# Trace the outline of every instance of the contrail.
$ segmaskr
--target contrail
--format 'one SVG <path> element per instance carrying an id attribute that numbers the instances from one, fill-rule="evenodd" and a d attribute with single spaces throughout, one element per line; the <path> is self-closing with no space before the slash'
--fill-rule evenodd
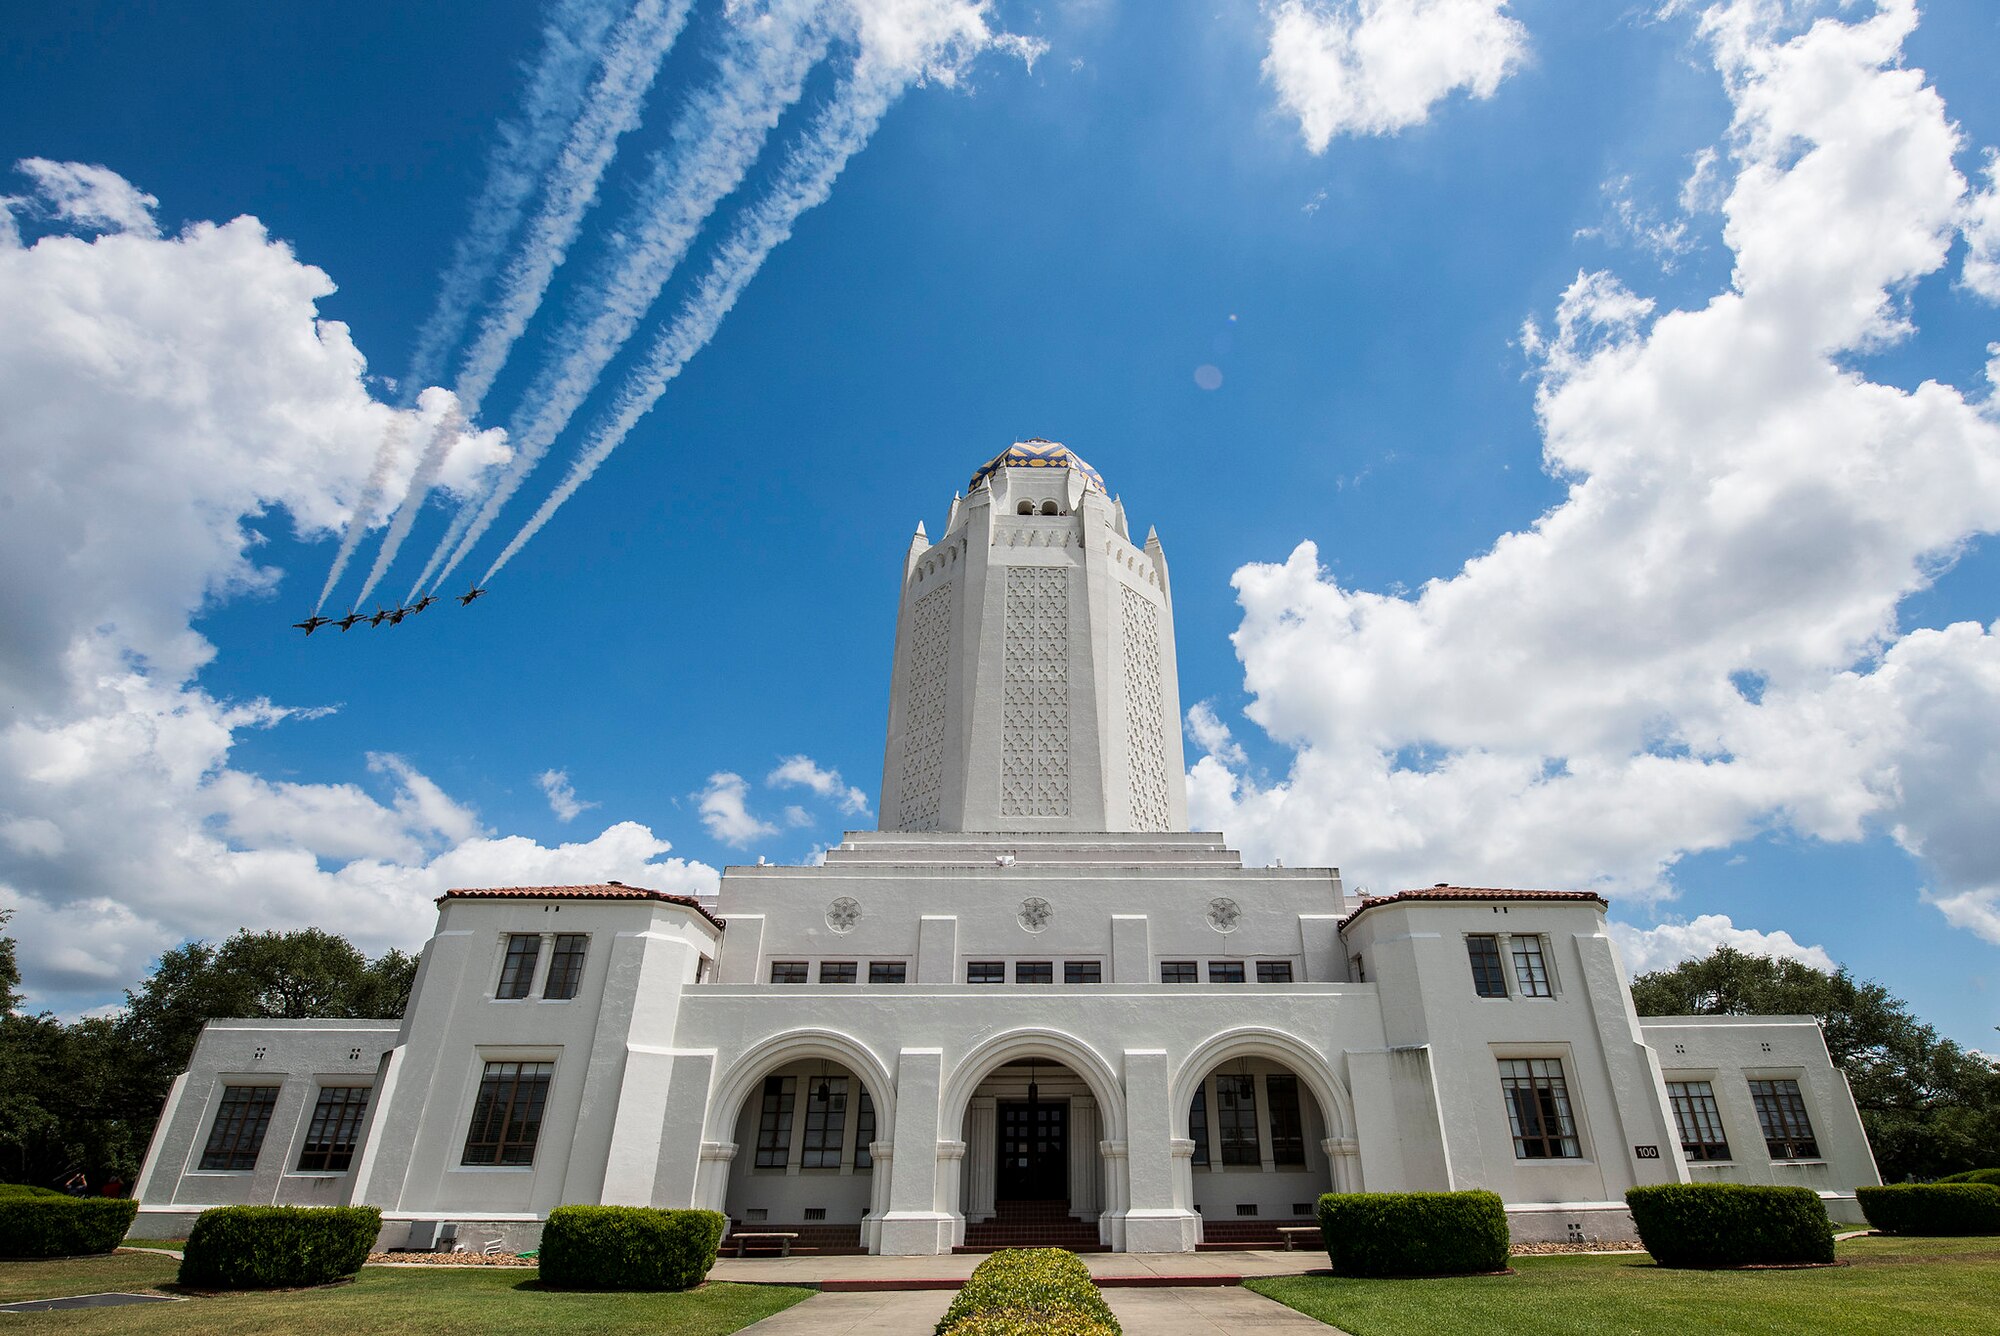
<path id="1" fill-rule="evenodd" d="M 406 417 L 402 411 L 397 411 L 386 429 L 374 463 L 344 530 L 336 556 L 313 610 L 313 615 L 318 615 L 338 583 L 367 529 L 369 515 L 379 504 L 386 490 L 389 474 L 401 452 L 406 433 Z"/>
<path id="2" fill-rule="evenodd" d="M 570 318 L 551 340 L 554 350 L 523 397 L 508 433 L 515 453 L 505 472 L 481 500 L 470 523 L 452 525 L 439 549 L 451 555 L 438 578 L 441 583 L 480 539 L 564 429 L 649 310 L 718 205 L 739 187 L 784 113 L 801 96 L 806 78 L 824 55 L 831 35 L 818 19 L 824 0 L 781 0 L 772 11 L 728 28 L 714 81 L 692 97 L 670 133 L 670 148 L 658 156 L 632 207 L 633 225 L 615 236 L 601 277 L 578 287 L 591 308 Z"/>
<path id="3" fill-rule="evenodd" d="M 650 347 L 645 362 L 620 390 L 609 418 L 594 430 L 564 479 L 487 569 L 481 582 L 490 581 L 619 446 L 636 423 L 655 405 L 669 383 L 709 340 L 770 253 L 788 237 L 799 216 L 829 198 L 833 184 L 852 156 L 865 146 L 886 111 L 909 83 L 907 76 L 877 73 L 849 76 L 789 158 L 771 192 L 750 209 L 731 236 L 721 244 L 712 266 L 674 321 Z"/>
<path id="4" fill-rule="evenodd" d="M 389 568 L 421 509 L 425 498 L 433 487 L 452 446 L 463 433 L 467 420 L 455 403 L 431 433 L 402 501 L 395 511 L 372 568 L 355 601 L 356 606 L 363 605 Z"/>
<path id="5" fill-rule="evenodd" d="M 468 418 L 476 419 L 480 405 L 516 341 L 539 306 L 556 269 L 562 264 L 585 215 L 594 203 L 602 176 L 615 154 L 618 139 L 636 125 L 659 65 L 686 23 L 693 0 L 640 0 L 612 35 L 599 78 L 547 177 L 542 210 L 529 224 L 514 257 L 500 277 L 495 305 L 482 322 L 454 385 Z"/>

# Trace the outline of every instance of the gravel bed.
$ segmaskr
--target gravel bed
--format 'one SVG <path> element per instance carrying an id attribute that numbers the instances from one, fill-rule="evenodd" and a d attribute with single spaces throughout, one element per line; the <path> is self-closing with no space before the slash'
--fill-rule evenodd
<path id="1" fill-rule="evenodd" d="M 370 1264 L 417 1264 L 451 1266 L 489 1266 L 533 1268 L 538 1264 L 535 1259 L 518 1257 L 512 1254 L 486 1254 L 474 1252 L 418 1253 L 413 1252 L 395 1252 L 391 1253 L 370 1253 L 368 1260 Z"/>

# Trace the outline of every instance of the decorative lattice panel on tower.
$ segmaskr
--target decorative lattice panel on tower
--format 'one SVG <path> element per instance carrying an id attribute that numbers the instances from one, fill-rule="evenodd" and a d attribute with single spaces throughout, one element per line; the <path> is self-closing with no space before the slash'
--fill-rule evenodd
<path id="1" fill-rule="evenodd" d="M 1135 830 L 1166 831 L 1170 823 L 1163 743 L 1163 705 L 1159 637 L 1159 613 L 1156 606 L 1133 586 L 1120 584 L 1131 815 Z"/>
<path id="2" fill-rule="evenodd" d="M 1069 570 L 1063 567 L 1013 567 L 1006 571 L 1001 808 L 1002 817 L 1064 817 L 1070 815 L 1069 620 Z"/>
<path id="3" fill-rule="evenodd" d="M 913 609 L 908 676 L 906 684 L 899 828 L 910 831 L 935 830 L 939 824 L 945 752 L 950 634 L 954 586 L 948 583 L 921 597 Z"/>

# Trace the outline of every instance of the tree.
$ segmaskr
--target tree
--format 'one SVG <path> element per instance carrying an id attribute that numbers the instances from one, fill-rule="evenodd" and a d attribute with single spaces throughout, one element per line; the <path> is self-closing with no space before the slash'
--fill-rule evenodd
<path id="1" fill-rule="evenodd" d="M 1925 1178 L 1991 1164 L 2000 1156 L 2000 1066 L 1945 1039 L 1878 983 L 1856 980 L 1843 968 L 1831 973 L 1798 962 L 1745 954 L 1724 945 L 1708 957 L 1635 978 L 1631 992 L 1640 1015 L 1811 1015 L 1820 1022 L 1832 1061 L 1845 1072 L 1884 1179 Z"/>

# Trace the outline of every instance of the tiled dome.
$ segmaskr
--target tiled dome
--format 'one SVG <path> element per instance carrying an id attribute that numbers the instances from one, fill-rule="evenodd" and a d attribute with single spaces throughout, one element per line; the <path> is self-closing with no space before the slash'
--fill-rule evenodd
<path id="1" fill-rule="evenodd" d="M 968 485 L 968 491 L 977 490 L 997 470 L 1013 467 L 1036 468 L 1068 468 L 1084 478 L 1086 488 L 1107 493 L 1101 474 L 1062 443 L 1035 438 L 1028 441 L 1015 443 L 989 461 L 976 471 Z"/>

